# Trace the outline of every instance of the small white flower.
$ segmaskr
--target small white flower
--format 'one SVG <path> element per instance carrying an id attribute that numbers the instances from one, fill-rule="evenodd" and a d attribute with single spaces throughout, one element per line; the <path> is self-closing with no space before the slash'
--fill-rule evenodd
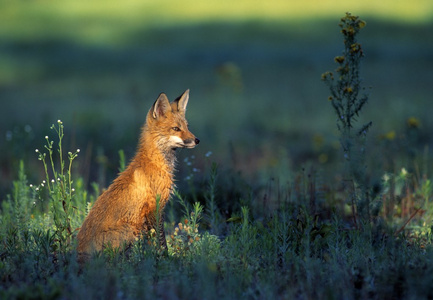
<path id="1" fill-rule="evenodd" d="M 44 187 L 44 183 L 41 183 L 41 186 Z"/>
<path id="2" fill-rule="evenodd" d="M 44 180 L 41 182 L 45 184 L 47 182 Z"/>
<path id="3" fill-rule="evenodd" d="M 79 153 L 80 151 L 80 149 L 77 149 L 76 152 Z"/>
<path id="4" fill-rule="evenodd" d="M 44 138 L 48 140 L 50 138 L 48 136 L 44 136 L 46 137 Z"/>
<path id="5" fill-rule="evenodd" d="M 57 178 L 58 181 L 60 181 L 60 178 Z"/>
<path id="6" fill-rule="evenodd" d="M 62 121 L 60 119 L 56 122 L 59 124 L 62 124 Z"/>
<path id="7" fill-rule="evenodd" d="M 30 184 L 30 188 L 34 187 L 32 186 L 34 185 Z"/>
<path id="8" fill-rule="evenodd" d="M 39 153 L 39 150 L 37 149 L 34 150 L 36 151 L 34 152 Z"/>
<path id="9" fill-rule="evenodd" d="M 50 181 L 53 183 L 56 181 L 53 179 Z"/>
<path id="10" fill-rule="evenodd" d="M 75 190 L 76 189 L 72 188 L 72 192 L 75 192 Z"/>
<path id="11" fill-rule="evenodd" d="M 39 187 L 38 188 L 37 186 L 36 191 L 39 191 Z"/>

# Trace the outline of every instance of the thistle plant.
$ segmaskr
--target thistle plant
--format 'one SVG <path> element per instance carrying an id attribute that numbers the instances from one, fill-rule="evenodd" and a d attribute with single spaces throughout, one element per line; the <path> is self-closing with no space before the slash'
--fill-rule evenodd
<path id="1" fill-rule="evenodd" d="M 74 231 L 71 224 L 73 214 L 75 206 L 73 205 L 75 196 L 75 190 L 73 186 L 72 173 L 72 164 L 80 151 L 78 148 L 74 153 L 68 151 L 68 165 L 64 158 L 64 151 L 62 143 L 64 135 L 64 127 L 62 121 L 58 120 L 57 125 L 52 124 L 51 129 L 55 131 L 58 137 L 57 152 L 59 160 L 58 162 L 59 166 L 56 168 L 55 150 L 53 145 L 54 141 L 50 140 L 48 136 L 45 137 L 46 143 L 44 147 L 49 153 L 42 152 L 37 149 L 35 151 L 38 155 L 38 159 L 43 163 L 46 179 L 37 187 L 32 187 L 38 194 L 40 199 L 43 200 L 43 195 L 42 191 L 46 190 L 50 204 L 54 225 L 55 240 L 60 251 L 66 251 L 71 243 L 71 238 Z"/>
<path id="2" fill-rule="evenodd" d="M 342 55 L 335 57 L 334 61 L 338 64 L 335 74 L 331 72 L 326 72 L 322 75 L 322 79 L 328 86 L 331 94 L 328 98 L 337 116 L 337 127 L 341 135 L 340 142 L 350 177 L 349 180 L 353 184 L 352 201 L 353 213 L 356 225 L 356 217 L 357 213 L 369 218 L 370 217 L 369 206 L 369 197 L 367 187 L 367 182 L 365 172 L 365 140 L 368 129 L 372 126 L 372 121 L 362 125 L 357 125 L 357 118 L 368 100 L 368 96 L 361 85 L 360 72 L 360 64 L 364 54 L 361 45 L 357 40 L 357 36 L 362 28 L 366 27 L 366 23 L 357 16 L 346 13 L 346 16 L 342 18 L 339 24 L 342 33 L 344 37 L 344 49 Z"/>

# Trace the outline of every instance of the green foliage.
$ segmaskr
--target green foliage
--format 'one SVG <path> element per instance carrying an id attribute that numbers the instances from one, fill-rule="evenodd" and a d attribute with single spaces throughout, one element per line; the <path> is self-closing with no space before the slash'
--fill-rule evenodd
<path id="1" fill-rule="evenodd" d="M 80 151 L 78 148 L 74 153 L 70 152 L 67 153 L 69 162 L 67 165 L 64 157 L 64 151 L 62 142 L 64 137 L 64 124 L 58 119 L 57 126 L 52 124 L 51 129 L 55 131 L 58 139 L 57 148 L 58 159 L 57 164 L 54 156 L 55 152 L 53 145 L 54 141 L 50 140 L 48 136 L 45 137 L 46 141 L 45 149 L 48 151 L 48 159 L 46 161 L 47 153 L 36 150 L 39 155 L 38 159 L 43 163 L 46 178 L 35 190 L 38 194 L 42 202 L 47 196 L 54 223 L 55 240 L 61 253 L 71 249 L 71 239 L 74 232 L 72 225 L 72 220 L 77 211 L 75 189 L 73 186 L 72 169 L 73 160 L 77 157 Z M 42 194 L 45 190 L 46 194 Z"/>

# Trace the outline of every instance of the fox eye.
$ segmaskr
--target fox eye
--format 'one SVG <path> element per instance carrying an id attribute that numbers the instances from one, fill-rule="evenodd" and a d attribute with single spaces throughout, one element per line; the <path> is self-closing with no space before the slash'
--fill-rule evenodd
<path id="1" fill-rule="evenodd" d="M 179 127 L 173 127 L 171 128 L 175 131 L 181 131 Z"/>

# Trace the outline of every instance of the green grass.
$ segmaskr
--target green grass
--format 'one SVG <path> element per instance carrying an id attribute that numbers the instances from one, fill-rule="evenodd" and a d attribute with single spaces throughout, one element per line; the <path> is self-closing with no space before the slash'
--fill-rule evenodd
<path id="1" fill-rule="evenodd" d="M 272 299 L 276 298 L 359 299 L 431 298 L 432 268 L 431 226 L 433 221 L 431 177 L 431 132 L 433 124 L 429 115 L 432 61 L 431 24 L 432 1 L 403 2 L 275 1 L 268 5 L 253 1 L 208 1 L 206 5 L 191 1 L 177 2 L 124 1 L 121 6 L 113 2 L 99 1 L 21 2 L 0 1 L 0 200 L 0 298 L 183 298 Z M 178 191 L 166 211 L 166 230 L 170 251 L 168 257 L 161 257 L 152 237 L 138 241 L 127 257 L 115 250 L 102 253 L 81 270 L 76 262 L 75 235 L 91 204 L 133 154 L 145 115 L 159 92 L 165 91 L 172 100 L 189 87 L 192 91 L 187 115 L 192 132 L 202 140 L 194 151 L 180 151 L 177 178 Z M 362 86 L 372 87 L 368 104 L 359 116 L 359 124 L 374 121 L 367 138 L 366 179 L 371 196 L 371 218 L 361 220 L 363 226 L 355 226 L 353 209 L 338 140 L 339 134 L 326 87 L 320 80 L 321 73 L 336 67 L 332 60 L 343 48 L 337 21 L 349 10 L 368 22 L 359 37 L 366 55 L 361 63 Z M 49 182 L 35 149 L 44 150 L 46 134 L 54 142 L 53 154 L 57 157 L 57 135 L 48 126 L 59 119 L 65 123 L 63 150 L 66 168 L 57 193 L 51 194 L 36 189 L 43 180 Z M 67 151 L 74 152 L 81 148 L 69 172 Z M 67 200 L 67 207 L 58 205 L 62 199 Z"/>

